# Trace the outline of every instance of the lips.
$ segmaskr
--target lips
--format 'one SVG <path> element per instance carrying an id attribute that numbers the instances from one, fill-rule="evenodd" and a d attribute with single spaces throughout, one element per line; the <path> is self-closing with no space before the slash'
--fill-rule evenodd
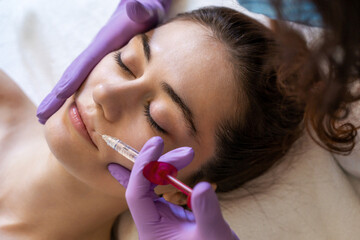
<path id="1" fill-rule="evenodd" d="M 86 140 L 92 144 L 96 147 L 96 145 L 91 138 L 88 131 L 86 126 L 82 118 L 75 102 L 71 104 L 69 110 L 69 117 L 72 124 L 77 132 Z"/>

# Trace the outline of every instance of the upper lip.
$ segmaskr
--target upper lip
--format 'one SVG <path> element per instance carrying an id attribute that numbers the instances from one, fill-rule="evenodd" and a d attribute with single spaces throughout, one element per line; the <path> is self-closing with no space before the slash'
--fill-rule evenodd
<path id="1" fill-rule="evenodd" d="M 78 104 L 75 100 L 75 103 L 78 109 L 79 114 L 84 124 L 86 131 L 87 131 L 90 138 L 95 147 L 98 148 L 98 147 L 94 140 L 93 135 L 92 133 L 95 132 L 90 123 L 89 118 L 86 114 L 86 113 L 82 111 L 82 108 L 80 104 Z"/>

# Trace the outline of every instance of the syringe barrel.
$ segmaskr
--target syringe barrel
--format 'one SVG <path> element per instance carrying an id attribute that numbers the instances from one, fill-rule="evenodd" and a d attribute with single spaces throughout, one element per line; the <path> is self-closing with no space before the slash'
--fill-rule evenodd
<path id="1" fill-rule="evenodd" d="M 120 140 L 116 138 L 106 135 L 102 135 L 102 137 L 108 145 L 114 149 L 116 151 L 123 156 L 127 158 L 133 162 L 135 162 L 135 160 L 138 155 L 138 151 L 134 149 Z"/>

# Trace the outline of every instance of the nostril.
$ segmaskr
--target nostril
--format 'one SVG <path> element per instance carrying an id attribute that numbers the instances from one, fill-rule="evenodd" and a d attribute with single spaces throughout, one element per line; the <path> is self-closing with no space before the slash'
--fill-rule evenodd
<path id="1" fill-rule="evenodd" d="M 99 84 L 95 86 L 93 90 L 93 94 L 92 95 L 95 102 L 97 104 L 101 105 L 101 104 L 105 99 L 107 93 L 106 88 L 103 84 Z"/>
<path id="2" fill-rule="evenodd" d="M 100 83 L 95 86 L 94 86 L 92 94 L 94 102 L 97 106 L 102 112 L 104 116 L 105 119 L 110 122 L 114 122 L 115 121 L 120 117 L 119 106 L 118 101 L 119 103 L 119 87 L 113 84 L 104 83 Z"/>

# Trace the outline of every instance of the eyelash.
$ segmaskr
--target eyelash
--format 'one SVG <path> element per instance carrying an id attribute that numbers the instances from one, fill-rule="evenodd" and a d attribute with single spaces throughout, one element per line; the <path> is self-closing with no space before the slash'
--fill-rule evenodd
<path id="1" fill-rule="evenodd" d="M 121 52 L 119 51 L 117 52 L 116 52 L 114 56 L 115 60 L 120 67 L 125 71 L 132 76 L 136 78 L 136 77 L 132 72 L 123 62 L 121 58 Z"/>
<path id="2" fill-rule="evenodd" d="M 144 113 L 147 118 L 148 121 L 150 125 L 158 131 L 164 134 L 168 133 L 156 123 L 153 119 L 150 113 L 150 104 L 148 103 L 143 107 L 145 108 Z"/>

